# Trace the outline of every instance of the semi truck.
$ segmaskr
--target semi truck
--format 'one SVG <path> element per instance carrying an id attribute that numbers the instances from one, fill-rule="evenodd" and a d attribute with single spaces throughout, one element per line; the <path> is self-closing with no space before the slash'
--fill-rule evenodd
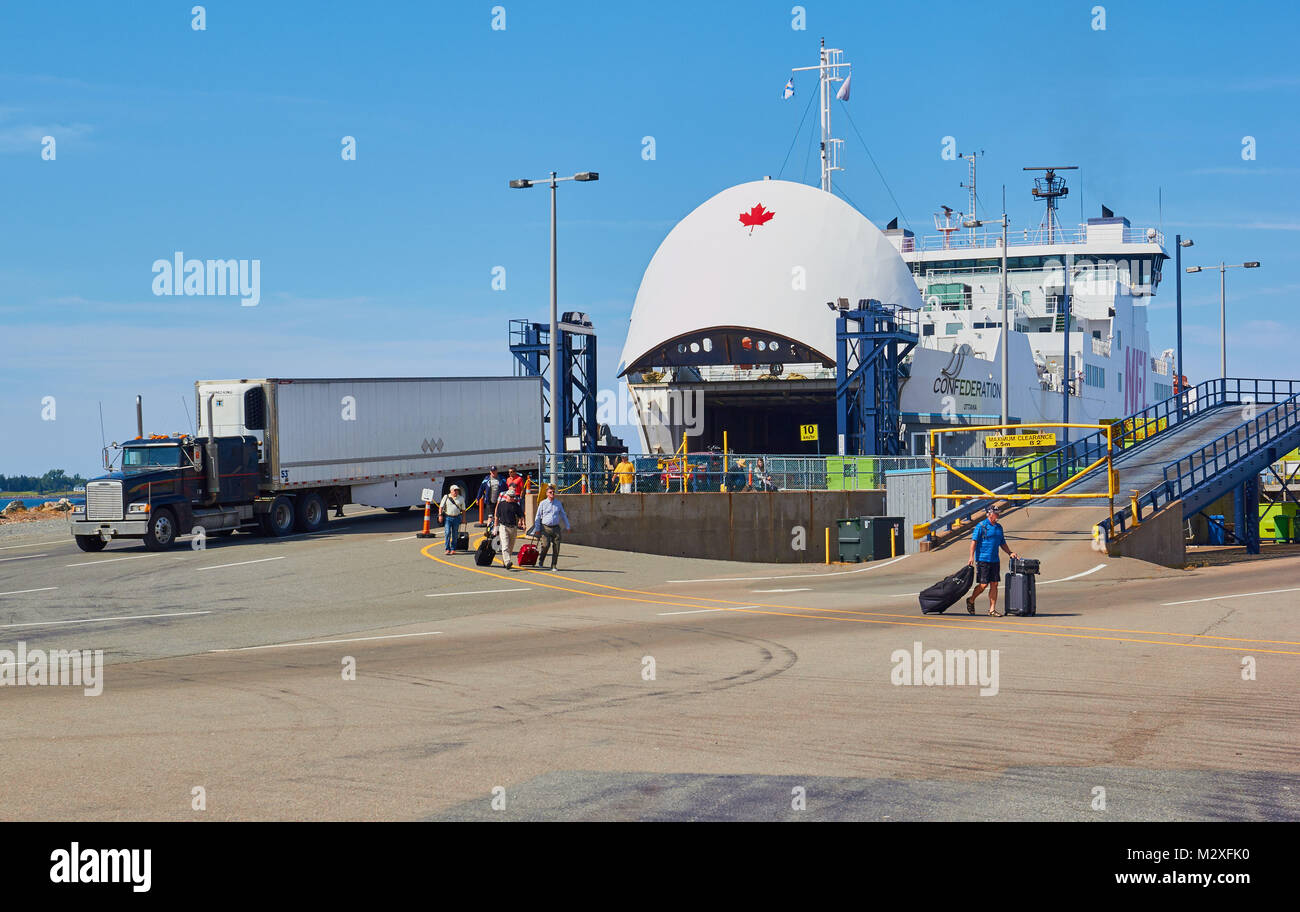
<path id="1" fill-rule="evenodd" d="M 489 467 L 534 463 L 543 445 L 541 378 L 537 377 L 470 378 L 286 379 L 203 380 L 195 382 L 196 434 L 145 435 L 139 396 L 137 400 L 137 438 L 103 449 L 105 475 L 87 481 L 85 502 L 70 514 L 70 530 L 82 551 L 98 552 L 114 539 L 141 539 L 148 550 L 167 550 L 183 534 L 226 536 L 241 530 L 276 537 L 326 529 L 332 508 L 355 504 L 401 512 L 420 502 L 423 489 L 431 488 L 438 497 L 456 480 L 470 498 Z"/>

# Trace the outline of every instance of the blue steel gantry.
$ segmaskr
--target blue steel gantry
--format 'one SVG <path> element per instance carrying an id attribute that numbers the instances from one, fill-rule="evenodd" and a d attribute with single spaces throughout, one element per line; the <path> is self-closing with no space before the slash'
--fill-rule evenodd
<path id="1" fill-rule="evenodd" d="M 841 455 L 899 455 L 902 449 L 899 434 L 899 384 L 901 361 L 919 342 L 918 334 L 901 326 L 901 320 L 907 312 L 883 305 L 877 300 L 860 300 L 856 309 L 847 309 L 847 301 L 840 299 L 837 322 L 836 410 L 839 451 Z"/>
<path id="2" fill-rule="evenodd" d="M 596 451 L 598 442 L 597 411 L 597 340 L 593 327 L 584 313 L 565 313 L 558 324 L 559 336 L 557 347 L 559 396 L 557 412 L 561 417 L 560 439 L 562 447 L 567 450 L 588 453 Z M 514 318 L 509 324 L 510 349 L 515 359 L 515 376 L 540 376 L 542 380 L 544 409 L 543 427 L 552 419 L 552 397 L 549 382 L 549 358 L 550 324 Z M 577 447 L 568 446 L 568 440 L 577 437 Z M 543 437 L 549 453 L 549 433 L 544 433 Z"/>

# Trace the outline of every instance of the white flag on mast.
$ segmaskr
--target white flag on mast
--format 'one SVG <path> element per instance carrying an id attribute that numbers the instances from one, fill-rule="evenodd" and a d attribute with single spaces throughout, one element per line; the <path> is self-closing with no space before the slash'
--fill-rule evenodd
<path id="1" fill-rule="evenodd" d="M 844 101 L 848 101 L 850 97 L 850 93 L 851 73 L 845 79 L 842 85 L 839 89 L 836 94 L 837 99 Z"/>
<path id="2" fill-rule="evenodd" d="M 783 99 L 790 99 L 794 94 L 793 78 L 791 77 L 785 86 L 783 92 Z"/>

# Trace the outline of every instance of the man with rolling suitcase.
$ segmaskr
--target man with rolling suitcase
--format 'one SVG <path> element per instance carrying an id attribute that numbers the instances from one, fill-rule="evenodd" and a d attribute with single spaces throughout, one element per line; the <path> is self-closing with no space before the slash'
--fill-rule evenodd
<path id="1" fill-rule="evenodd" d="M 973 565 L 976 573 L 976 586 L 966 600 L 967 613 L 974 614 L 976 599 L 987 585 L 990 598 L 989 616 L 1000 616 L 997 607 L 997 597 L 1000 572 L 999 552 L 1004 549 L 1013 560 L 1018 556 L 1007 545 L 1004 531 L 998 521 L 998 511 L 993 507 L 988 507 L 985 518 L 975 528 L 972 534 L 969 565 Z"/>

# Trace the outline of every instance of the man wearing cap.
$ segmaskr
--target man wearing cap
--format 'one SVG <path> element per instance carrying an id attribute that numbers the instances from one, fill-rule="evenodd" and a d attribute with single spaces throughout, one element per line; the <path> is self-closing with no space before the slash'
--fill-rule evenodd
<path id="1" fill-rule="evenodd" d="M 511 488 L 507 486 L 501 493 L 494 515 L 494 528 L 496 532 L 502 560 L 507 570 L 513 570 L 513 554 L 517 533 L 524 527 L 524 511 L 522 505 Z"/>
<path id="2" fill-rule="evenodd" d="M 497 467 L 494 465 L 489 467 L 489 474 L 482 480 L 476 496 L 478 502 L 486 508 L 488 516 L 493 516 L 505 481 L 499 477 Z"/>
<path id="3" fill-rule="evenodd" d="M 454 553 L 462 516 L 466 508 L 461 488 L 453 483 L 448 494 L 443 497 L 438 506 L 438 520 L 444 525 L 445 539 L 445 553 L 449 555 Z"/>
<path id="4" fill-rule="evenodd" d="M 1000 573 L 999 550 L 1005 550 L 1013 559 L 1018 556 L 1007 545 L 1003 527 L 998 523 L 998 511 L 991 506 L 986 512 L 986 518 L 977 524 L 972 534 L 969 564 L 975 567 L 977 584 L 966 600 L 967 613 L 974 614 L 976 598 L 987 585 L 990 598 L 989 616 L 999 616 L 997 609 L 997 596 Z"/>

